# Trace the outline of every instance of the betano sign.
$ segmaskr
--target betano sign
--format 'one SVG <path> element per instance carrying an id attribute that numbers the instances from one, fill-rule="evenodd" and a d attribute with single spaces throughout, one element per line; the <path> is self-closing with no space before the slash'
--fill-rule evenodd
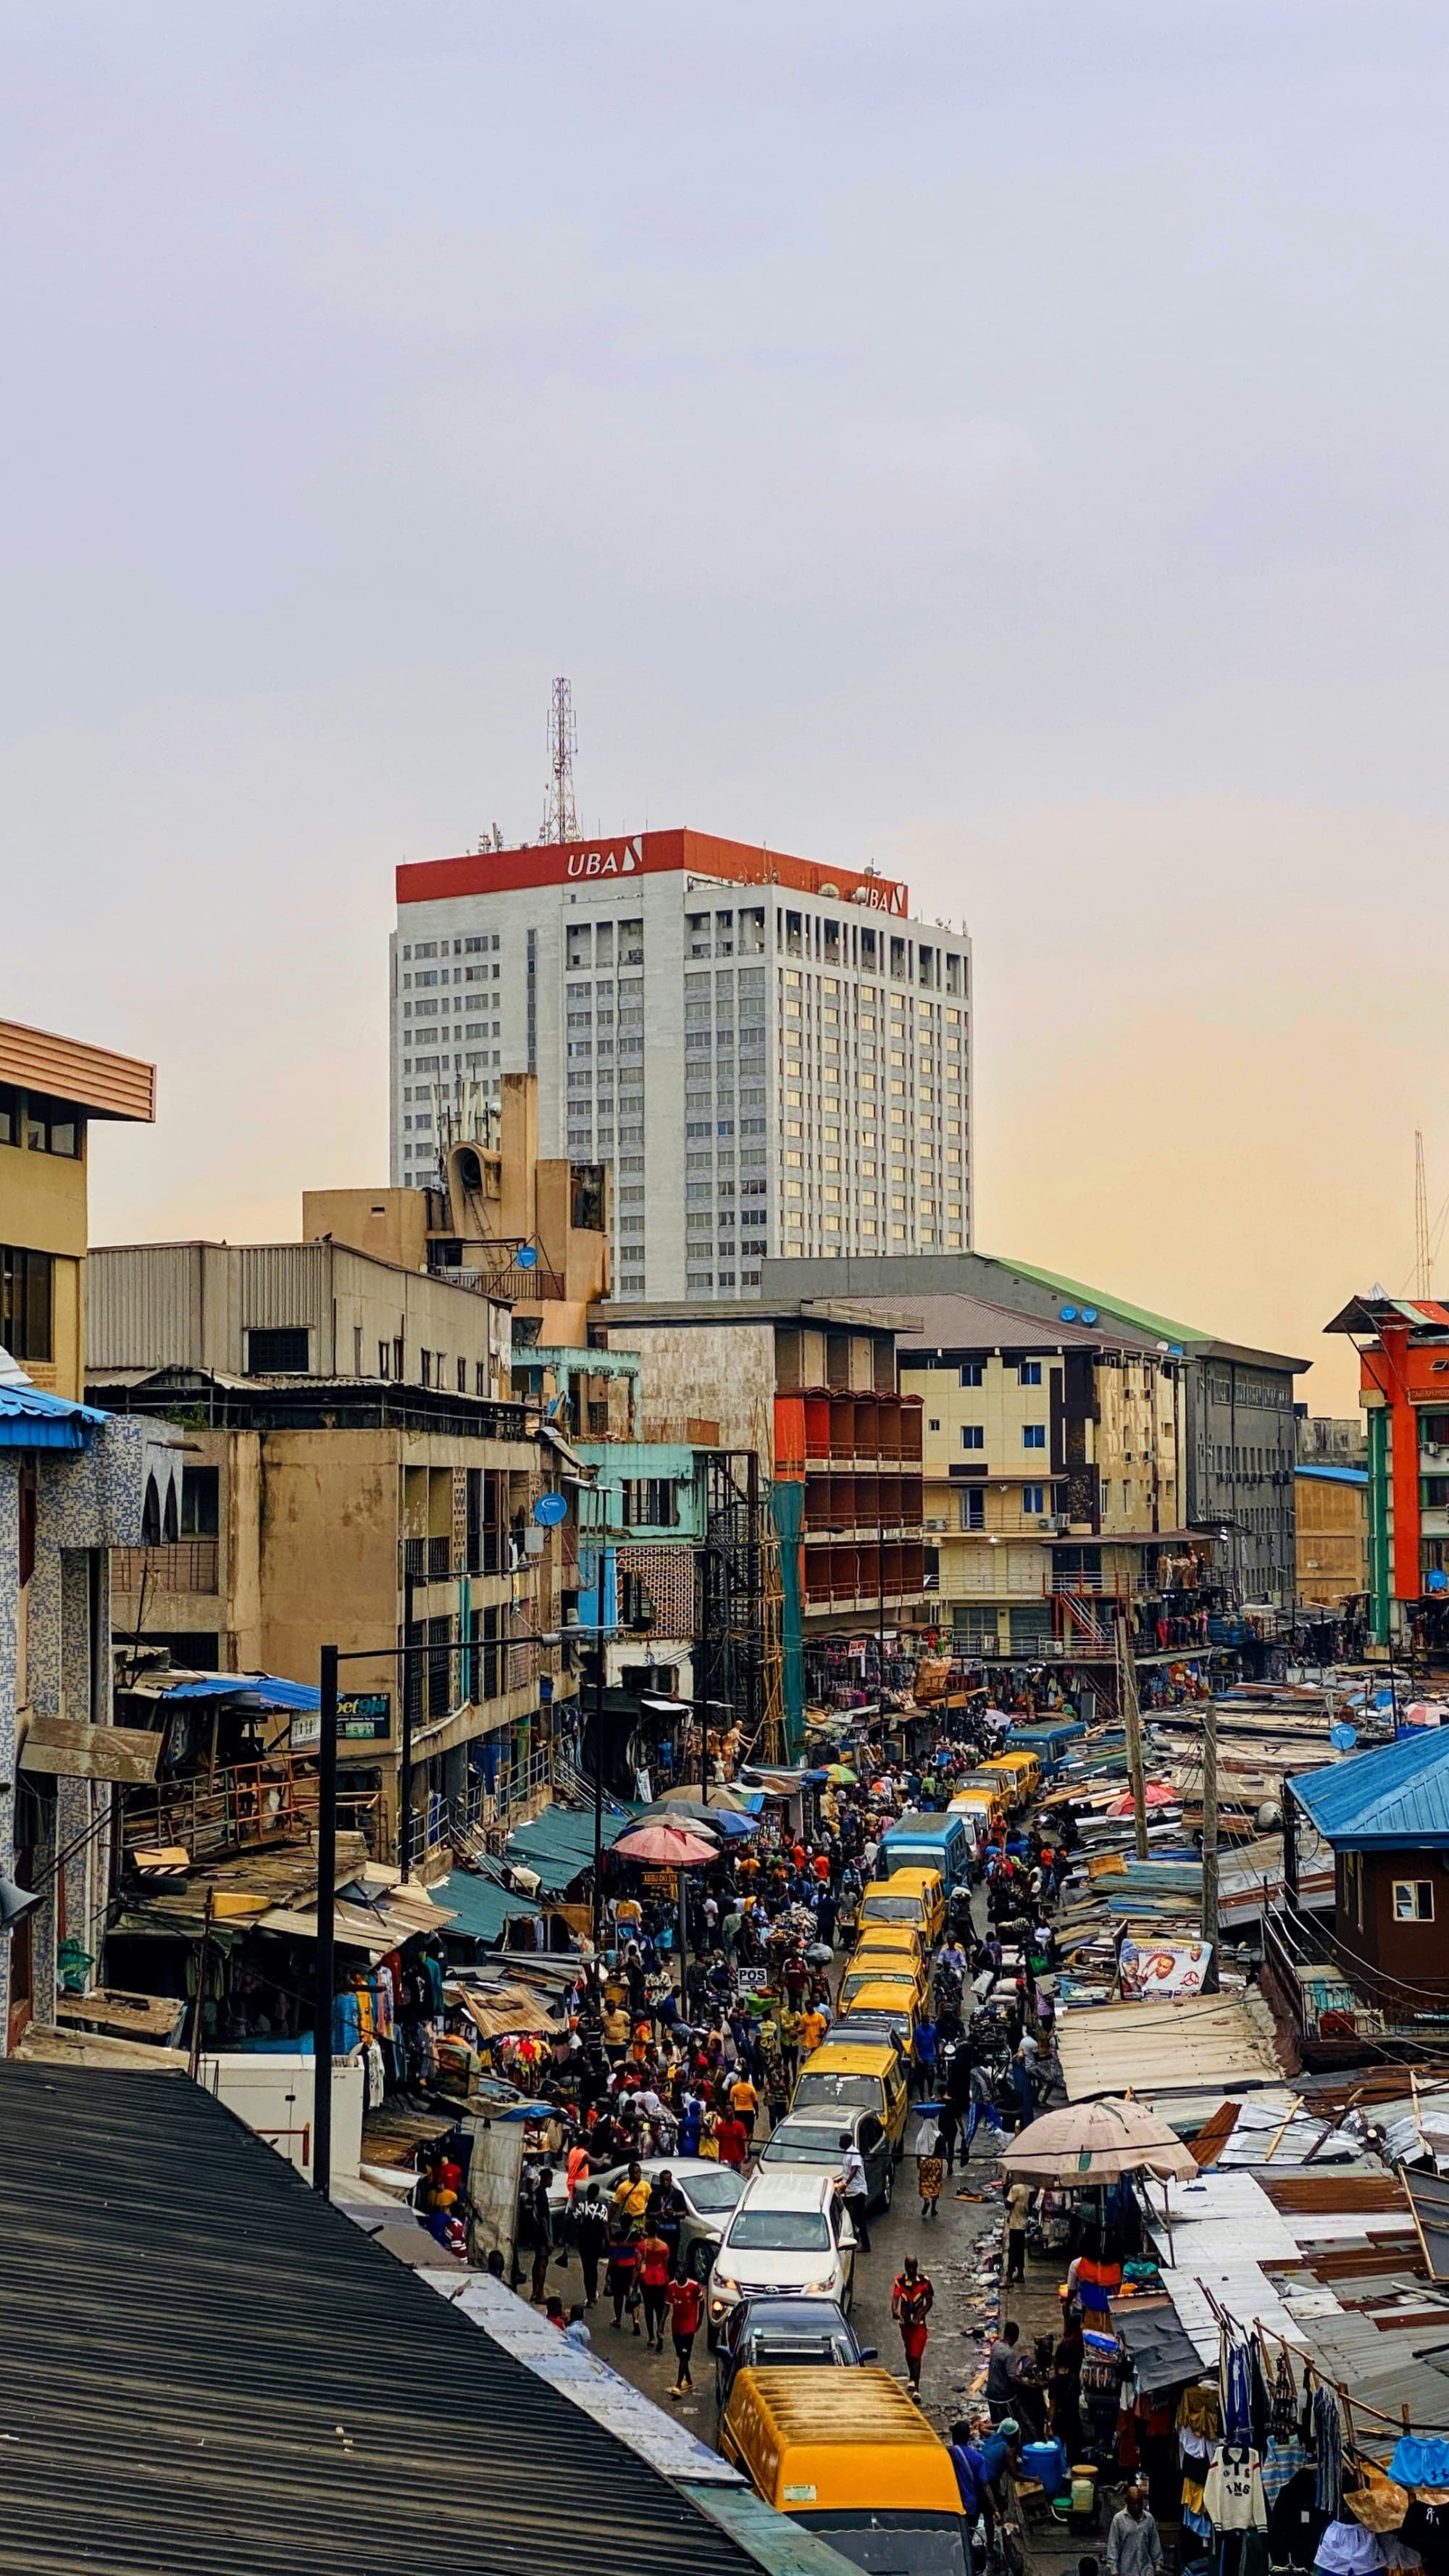
<path id="1" fill-rule="evenodd" d="M 909 911 L 906 884 L 865 872 L 835 869 L 759 846 L 745 845 L 684 829 L 621 836 L 596 842 L 542 843 L 403 865 L 397 870 L 397 899 L 400 905 L 579 882 L 607 884 L 647 874 L 684 872 L 717 882 L 774 887 L 902 917 Z"/>

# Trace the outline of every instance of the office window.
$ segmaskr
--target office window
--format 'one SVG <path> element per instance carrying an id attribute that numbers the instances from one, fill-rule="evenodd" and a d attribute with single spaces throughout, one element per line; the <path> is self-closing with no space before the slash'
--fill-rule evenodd
<path id="1" fill-rule="evenodd" d="M 1028 1450 L 1043 1450 L 1046 1445 L 1046 1430 L 1044 1425 L 1036 1424 L 1023 1425 L 1023 1447 Z"/>
<path id="2" fill-rule="evenodd" d="M 1047 1488 L 1040 1484 L 1026 1484 L 1022 1490 L 1022 1511 L 1025 1516 L 1041 1516 L 1047 1512 Z"/>
<path id="3" fill-rule="evenodd" d="M 982 1386 L 984 1379 L 984 1363 L 969 1361 L 960 1365 L 959 1377 L 961 1386 L 965 1388 Z"/>
<path id="4" fill-rule="evenodd" d="M 985 1525 L 985 1487 L 973 1486 L 964 1490 L 960 1496 L 960 1525 L 963 1530 L 983 1530 Z"/>
<path id="5" fill-rule="evenodd" d="M 960 1432 L 960 1444 L 963 1451 L 980 1452 L 985 1446 L 983 1425 L 963 1425 Z"/>
<path id="6" fill-rule="evenodd" d="M 1019 1367 L 1019 1382 L 1025 1386 L 1040 1386 L 1042 1382 L 1042 1363 L 1038 1360 L 1024 1360 Z"/>
<path id="7" fill-rule="evenodd" d="M 309 1330 L 305 1327 L 252 1328 L 246 1333 L 247 1356 L 247 1372 L 253 1374 L 306 1374 L 309 1367 Z"/>
<path id="8" fill-rule="evenodd" d="M 388 1379 L 391 1374 L 391 1342 L 381 1339 L 378 1344 L 378 1374 L 380 1379 Z"/>
<path id="9" fill-rule="evenodd" d="M 1393 1885 L 1393 1912 L 1395 1921 L 1430 1922 L 1435 1919 L 1434 1899 L 1432 1881 L 1396 1881 Z"/>
<path id="10" fill-rule="evenodd" d="M 17 1360 L 50 1361 L 53 1357 L 53 1259 L 48 1253 L 0 1245 L 0 1345 Z"/>

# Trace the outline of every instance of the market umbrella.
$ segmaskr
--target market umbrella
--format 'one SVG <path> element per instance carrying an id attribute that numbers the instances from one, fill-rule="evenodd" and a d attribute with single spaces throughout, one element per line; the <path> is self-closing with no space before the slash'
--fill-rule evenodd
<path id="1" fill-rule="evenodd" d="M 731 1783 L 711 1784 L 707 1793 L 696 1784 L 683 1783 L 662 1793 L 657 1804 L 692 1808 L 711 1815 L 726 1813 L 756 1813 L 763 1802 L 763 1792 L 744 1790 Z"/>
<path id="2" fill-rule="evenodd" d="M 850 1766 L 840 1763 L 835 1763 L 827 1766 L 826 1773 L 827 1781 L 834 1786 L 858 1786 L 858 1775 Z"/>
<path id="3" fill-rule="evenodd" d="M 1110 2097 L 1101 2101 L 1075 2104 L 1046 2114 L 1019 2132 L 999 2159 L 1005 2171 L 1034 2181 L 1082 2185 L 1112 2181 L 1145 2168 L 1157 2177 L 1197 2178 L 1196 2160 L 1164 2121 L 1142 2104 Z"/>
<path id="4" fill-rule="evenodd" d="M 1150 1810 L 1178 1805 L 1180 1792 L 1157 1782 L 1147 1782 L 1144 1791 L 1144 1804 Z M 1124 1818 L 1133 1814 L 1134 1804 L 1130 1789 L 1106 1808 L 1107 1816 Z"/>
<path id="5" fill-rule="evenodd" d="M 650 1865 L 677 1868 L 712 1862 L 718 1858 L 717 1847 L 703 1836 L 684 1828 L 662 1823 L 647 1822 L 630 1829 L 615 1842 L 612 1849 L 616 1855 Z"/>
<path id="6" fill-rule="evenodd" d="M 716 1808 L 696 1799 L 674 1797 L 668 1801 L 660 1800 L 644 1811 L 640 1821 L 678 1826 L 685 1830 L 711 1834 L 721 1843 L 753 1835 L 758 1829 L 758 1820 L 730 1808 Z"/>

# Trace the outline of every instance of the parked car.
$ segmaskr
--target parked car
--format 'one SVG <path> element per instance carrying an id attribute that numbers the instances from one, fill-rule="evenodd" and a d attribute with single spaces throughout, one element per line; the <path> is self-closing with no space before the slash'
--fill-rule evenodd
<path id="1" fill-rule="evenodd" d="M 835 2113 L 818 2106 L 790 2111 L 766 2140 L 760 2159 L 762 2166 L 795 2165 L 825 2170 L 839 2179 L 842 2165 L 841 2135 L 851 2134 L 864 2162 L 871 2204 L 887 2211 L 893 2200 L 894 2160 L 891 2141 L 880 2119 L 873 2112 L 847 2108 Z"/>
<path id="2" fill-rule="evenodd" d="M 830 2173 L 807 2167 L 779 2165 L 757 2171 L 730 2219 L 709 2277 L 707 2316 L 709 2349 L 715 2349 L 721 2323 L 730 2310 L 751 2297 L 826 2298 L 848 2312 L 852 2301 L 855 2240 L 853 2227 Z"/>
<path id="3" fill-rule="evenodd" d="M 716 2354 L 716 2391 L 721 2407 L 726 2403 L 736 2370 L 745 2367 L 855 2367 L 878 2358 L 874 2348 L 859 2346 L 850 2323 L 839 2306 L 826 2300 L 758 2298 L 740 2304 L 723 2319 Z"/>
<path id="4" fill-rule="evenodd" d="M 704 2282 L 729 2218 L 746 2188 L 740 2173 L 714 2160 L 662 2157 L 641 2160 L 641 2172 L 652 2181 L 668 2170 L 681 2193 L 685 2206 L 680 2228 L 678 2268 Z M 627 2162 L 621 2162 L 592 2176 L 606 2205 L 629 2170 Z M 548 2194 L 555 2227 L 563 2216 L 567 2201 L 565 2177 L 558 2172 Z"/>

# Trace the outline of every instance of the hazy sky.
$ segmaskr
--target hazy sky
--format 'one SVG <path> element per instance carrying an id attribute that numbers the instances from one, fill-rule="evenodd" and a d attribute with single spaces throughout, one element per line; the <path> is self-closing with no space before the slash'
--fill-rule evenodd
<path id="1" fill-rule="evenodd" d="M 483 0 L 7 6 L 2 33 L 5 683 L 0 693 L 0 1010 L 157 1058 L 160 1126 L 97 1136 L 95 1235 L 295 1232 L 301 1188 L 385 1173 L 385 950 L 394 862 L 538 830 L 549 678 L 573 675 L 587 822 L 693 826 L 909 874 L 920 908 L 968 920 L 978 957 L 978 1241 L 1093 1278 L 1193 1321 L 1316 1356 L 1310 1400 L 1342 1407 L 1349 1378 L 1317 1327 L 1354 1287 L 1411 1280 L 1413 1125 L 1423 1115 L 1435 1204 L 1449 1188 L 1445 1052 L 1446 60 L 1443 0 L 840 0 L 493 7 Z"/>

